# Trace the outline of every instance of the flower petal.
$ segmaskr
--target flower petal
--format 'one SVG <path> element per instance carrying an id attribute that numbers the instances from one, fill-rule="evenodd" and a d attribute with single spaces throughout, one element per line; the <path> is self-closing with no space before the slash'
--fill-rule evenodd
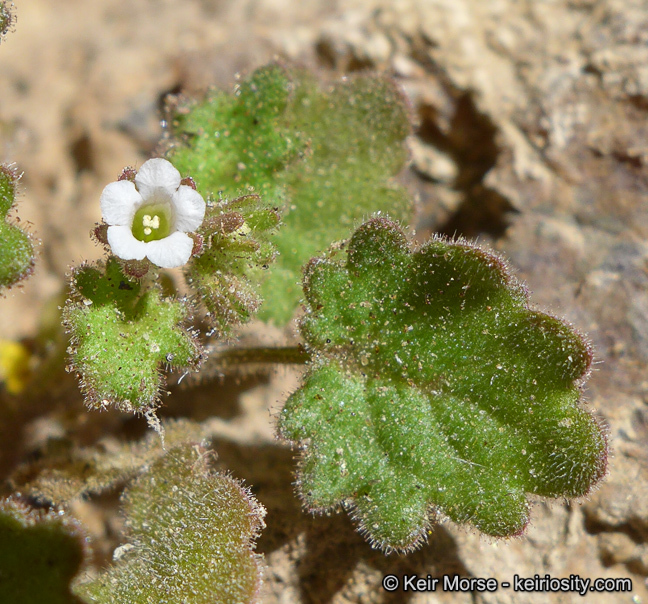
<path id="1" fill-rule="evenodd" d="M 193 240 L 187 234 L 180 232 L 176 232 L 169 236 L 160 240 L 155 240 L 151 241 L 146 244 L 146 255 L 152 263 L 162 268 L 174 268 L 185 265 L 190 258 L 193 248 Z"/>
<path id="2" fill-rule="evenodd" d="M 135 183 L 138 190 L 144 199 L 155 196 L 156 192 L 161 189 L 165 192 L 168 197 L 172 196 L 180 186 L 181 178 L 180 174 L 176 168 L 167 160 L 160 158 L 155 158 L 147 161 L 140 167 L 135 178 Z"/>
<path id="3" fill-rule="evenodd" d="M 175 225 L 176 230 L 184 232 L 190 232 L 194 231 L 201 225 L 204 218 L 206 206 L 205 202 L 199 193 L 189 186 L 185 185 L 181 185 L 171 198 L 171 201 L 175 209 L 176 220 Z"/>
<path id="4" fill-rule="evenodd" d="M 114 255 L 124 260 L 141 260 L 146 256 L 147 250 L 147 243 L 137 240 L 133 235 L 130 226 L 109 226 L 107 230 L 107 236 L 108 242 Z"/>
<path id="5" fill-rule="evenodd" d="M 122 181 L 112 182 L 105 187 L 101 195 L 100 202 L 103 220 L 110 225 L 119 225 L 130 226 L 135 212 L 138 206 L 142 202 L 142 198 L 131 181 L 124 180 Z"/>

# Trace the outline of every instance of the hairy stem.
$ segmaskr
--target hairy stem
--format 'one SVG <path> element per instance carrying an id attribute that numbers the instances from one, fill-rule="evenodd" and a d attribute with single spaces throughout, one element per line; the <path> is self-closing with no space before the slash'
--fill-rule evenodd
<path id="1" fill-rule="evenodd" d="M 256 364 L 260 363 L 267 364 L 305 364 L 311 360 L 311 356 L 302 345 L 291 347 L 265 347 L 216 350 L 210 351 L 209 361 L 223 369 L 250 364 Z"/>

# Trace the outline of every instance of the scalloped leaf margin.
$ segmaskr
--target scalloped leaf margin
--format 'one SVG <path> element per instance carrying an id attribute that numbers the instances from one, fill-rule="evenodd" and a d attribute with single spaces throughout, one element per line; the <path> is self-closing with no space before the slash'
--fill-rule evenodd
<path id="1" fill-rule="evenodd" d="M 586 339 L 565 322 L 530 308 L 527 293 L 500 258 L 468 242 L 434 238 L 418 249 L 411 249 L 400 226 L 386 218 L 375 218 L 359 227 L 344 250 L 334 250 L 307 265 L 304 281 L 306 312 L 301 331 L 316 358 L 301 388 L 290 397 L 280 415 L 279 434 L 303 448 L 298 477 L 299 493 L 310 510 L 327 511 L 342 505 L 350 510 L 369 540 L 378 548 L 408 551 L 421 543 L 437 515 L 472 525 L 484 533 L 500 537 L 522 534 L 530 518 L 527 494 L 573 498 L 585 496 L 607 471 L 607 436 L 599 421 L 582 406 L 581 389 L 589 371 L 593 353 Z"/>

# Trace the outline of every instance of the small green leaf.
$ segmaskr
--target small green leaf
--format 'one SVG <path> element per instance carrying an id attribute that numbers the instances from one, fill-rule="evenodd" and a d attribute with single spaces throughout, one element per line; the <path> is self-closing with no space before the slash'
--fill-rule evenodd
<path id="1" fill-rule="evenodd" d="M 19 177 L 11 166 L 4 164 L 0 166 L 0 218 L 5 219 L 9 211 L 15 203 L 16 191 L 16 184 Z"/>
<path id="2" fill-rule="evenodd" d="M 7 221 L 8 213 L 15 204 L 17 175 L 14 169 L 6 165 L 0 165 L 0 242 L 0 287 L 10 287 L 28 276 L 33 271 L 34 257 L 34 251 L 32 242 L 29 235 L 17 226 Z"/>
<path id="3" fill-rule="evenodd" d="M 232 478 L 211 472 L 208 467 L 209 454 L 196 447 L 185 446 L 172 449 L 155 463 L 128 488 L 123 498 L 129 542 L 114 565 L 92 582 L 78 587 L 78 592 L 92 602 L 104 603 L 125 602 L 132 604 L 214 604 L 236 604 L 256 601 L 261 579 L 261 557 L 253 553 L 254 541 L 263 527 L 264 510 L 244 487 Z"/>
<path id="4" fill-rule="evenodd" d="M 85 538 L 77 522 L 60 513 L 45 513 L 31 509 L 16 499 L 10 498 L 0 501 L 0 602 L 22 604 L 81 604 L 81 600 L 72 594 L 69 584 L 79 571 L 85 558 Z"/>
<path id="5" fill-rule="evenodd" d="M 89 407 L 102 408 L 110 404 L 131 412 L 145 413 L 153 410 L 157 405 L 163 383 L 160 367 L 195 368 L 201 360 L 201 351 L 192 331 L 184 326 L 189 318 L 186 303 L 180 300 L 163 299 L 159 287 L 152 284 L 146 288 L 125 276 L 117 260 L 111 258 L 105 267 L 82 266 L 74 271 L 72 281 L 73 294 L 66 306 L 64 314 L 65 324 L 71 336 L 72 344 L 70 348 L 72 367 L 81 375 L 81 386 Z"/>
<path id="6" fill-rule="evenodd" d="M 371 541 L 385 549 L 408 550 L 420 543 L 437 513 L 496 537 L 522 533 L 529 519 L 527 494 L 570 498 L 584 496 L 606 472 L 607 444 L 603 429 L 581 402 L 581 386 L 589 370 L 592 354 L 587 342 L 565 322 L 529 308 L 525 288 L 515 281 L 499 258 L 471 244 L 436 238 L 412 251 L 398 225 L 382 217 L 362 224 L 343 251 L 336 250 L 310 263 L 303 278 L 308 308 L 301 330 L 316 359 L 303 385 L 288 401 L 280 416 L 280 432 L 305 450 L 298 483 L 303 499 L 312 510 L 329 510 L 341 504 L 355 508 L 353 514 Z"/>

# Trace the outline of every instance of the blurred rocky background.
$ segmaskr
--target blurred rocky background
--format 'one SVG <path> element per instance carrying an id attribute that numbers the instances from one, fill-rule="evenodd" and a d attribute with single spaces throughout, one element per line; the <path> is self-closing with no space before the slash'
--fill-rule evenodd
<path id="1" fill-rule="evenodd" d="M 648 289 L 648 3 L 644 0 L 282 0 L 16 0 L 17 27 L 0 45 L 0 161 L 12 161 L 23 173 L 19 214 L 41 240 L 35 276 L 0 300 L 0 337 L 31 338 L 49 301 L 62 289 L 68 266 L 101 255 L 87 235 L 99 218 L 99 192 L 127 165 L 140 165 L 153 153 L 164 131 L 164 100 L 167 94 L 201 95 L 209 86 L 232 87 L 236 77 L 276 57 L 316 68 L 329 78 L 364 69 L 392 73 L 409 96 L 416 125 L 410 142 L 412 163 L 402 178 L 419 202 L 416 230 L 421 240 L 433 232 L 477 238 L 505 254 L 528 285 L 539 308 L 565 317 L 590 336 L 597 354 L 593 373 L 584 388 L 586 401 L 608 424 L 613 454 L 608 478 L 586 501 L 537 503 L 527 536 L 507 541 L 489 540 L 446 522 L 437 527 L 424 548 L 406 557 L 372 551 L 343 514 L 313 519 L 303 514 L 292 490 L 293 452 L 273 440 L 273 418 L 296 379 L 284 369 L 264 380 L 242 379 L 234 386 L 197 388 L 190 401 L 193 418 L 215 417 L 222 435 L 215 444 L 222 464 L 248 483 L 268 510 L 267 527 L 258 545 L 268 564 L 262 600 L 269 603 L 439 603 L 648 602 Z M 512 581 L 514 574 L 525 576 L 632 578 L 631 593 L 518 593 L 500 588 L 496 593 L 386 593 L 380 583 L 387 573 L 441 576 L 454 573 Z M 32 420 L 22 432 L 36 441 L 53 431 Z M 88 513 L 98 541 L 110 534 L 100 515 Z M 168 414 L 182 415 L 182 392 L 168 401 Z M 79 401 L 76 412 L 88 416 Z"/>

